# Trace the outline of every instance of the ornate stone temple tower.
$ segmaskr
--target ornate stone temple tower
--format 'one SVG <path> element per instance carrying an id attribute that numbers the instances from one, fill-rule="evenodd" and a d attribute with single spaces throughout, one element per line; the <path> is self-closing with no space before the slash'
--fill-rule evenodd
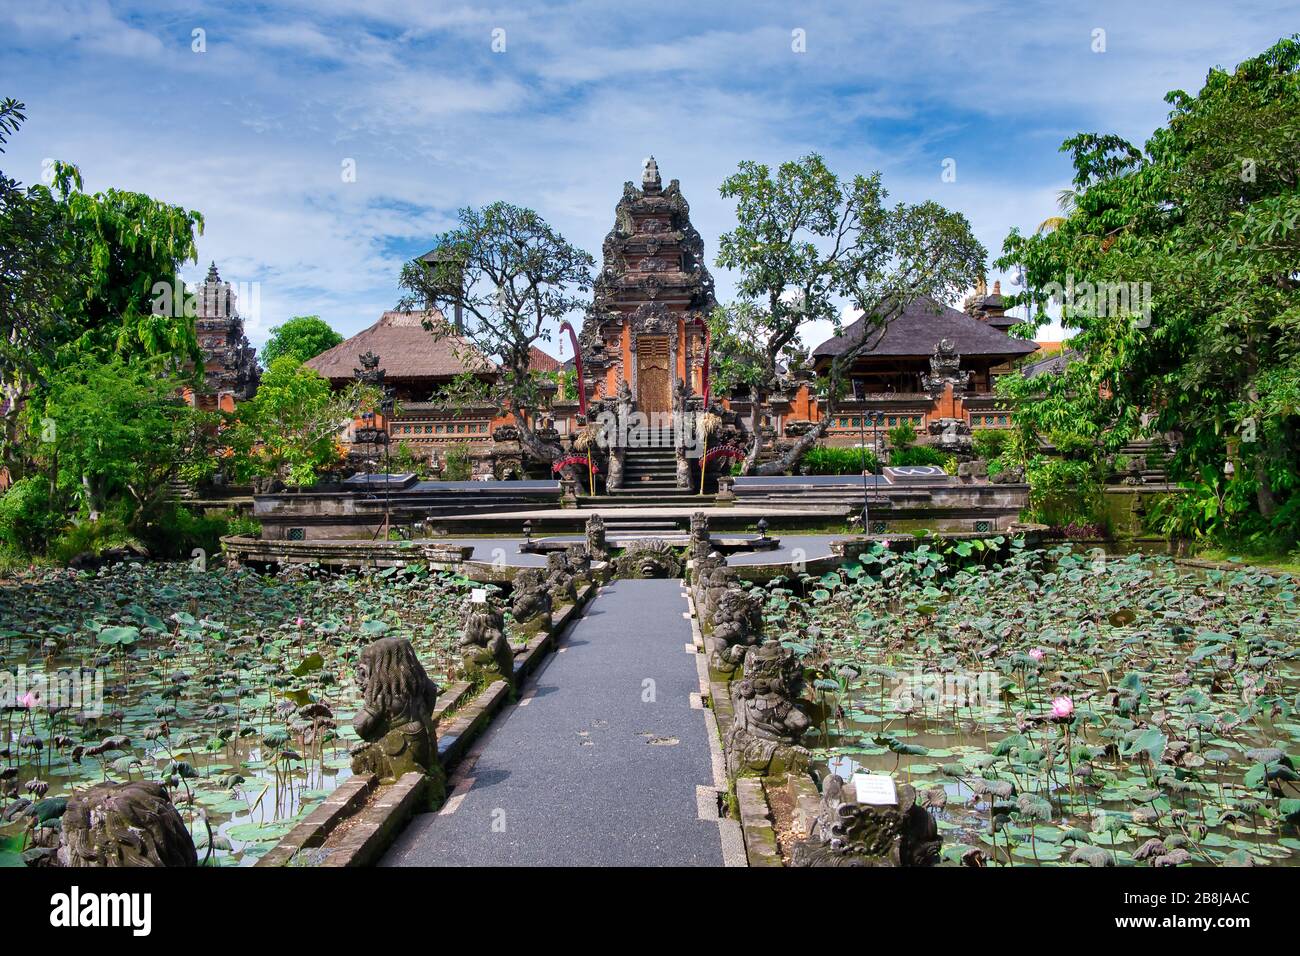
<path id="1" fill-rule="evenodd" d="M 627 181 L 615 211 L 615 224 L 603 242 L 603 267 L 595 283 L 592 304 L 585 319 L 581 339 L 587 388 L 599 399 L 623 395 L 635 403 L 636 410 L 650 415 L 681 410 L 687 397 L 701 395 L 705 335 L 703 326 L 715 305 L 713 280 L 705 264 L 703 241 L 689 220 L 689 208 L 676 179 L 664 189 L 656 161 L 651 157 L 645 161 L 640 188 Z"/>
<path id="2" fill-rule="evenodd" d="M 197 290 L 196 334 L 204 357 L 204 388 L 200 400 L 220 406 L 249 399 L 256 391 L 260 378 L 255 352 L 245 333 L 243 320 L 236 309 L 236 297 L 230 283 L 222 282 L 214 261 L 210 266 L 205 282 Z"/>

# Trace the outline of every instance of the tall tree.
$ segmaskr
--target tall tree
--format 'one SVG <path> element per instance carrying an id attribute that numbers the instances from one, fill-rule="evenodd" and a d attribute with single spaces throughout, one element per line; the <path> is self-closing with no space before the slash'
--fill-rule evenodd
<path id="1" fill-rule="evenodd" d="M 40 454 L 54 473 L 61 473 L 71 480 L 54 483 L 55 487 L 80 487 L 83 510 L 93 515 L 103 511 L 110 501 L 125 497 L 131 504 L 129 524 L 152 512 L 163 499 L 168 481 L 181 477 L 192 479 L 213 470 L 215 415 L 198 412 L 178 397 L 182 381 L 161 357 L 124 359 L 116 355 L 101 359 L 86 352 L 73 363 L 55 372 L 43 392 L 41 419 L 45 440 L 39 445 Z"/>
<path id="2" fill-rule="evenodd" d="M 55 370 L 77 363 L 87 351 L 101 357 L 166 356 L 176 369 L 186 362 L 202 365 L 193 320 L 181 310 L 159 313 L 153 307 L 157 282 L 178 283 L 177 271 L 184 262 L 196 259 L 195 236 L 202 230 L 202 217 L 196 212 L 165 204 L 142 194 L 111 189 L 101 193 L 85 194 L 79 170 L 72 165 L 55 163 L 52 184 L 25 187 L 0 173 L 0 390 L 4 397 L 2 452 L 6 463 L 21 472 L 23 443 L 19 431 L 27 403 Z M 0 105 L 0 146 L 19 127 L 24 118 L 22 105 L 8 99 Z"/>
<path id="3" fill-rule="evenodd" d="M 531 371 L 531 348 L 539 341 L 550 341 L 561 319 L 583 306 L 595 263 L 591 255 L 574 246 L 532 210 L 497 201 L 480 209 L 466 208 L 459 211 L 459 226 L 434 238 L 434 253 L 405 265 L 399 280 L 404 293 L 398 308 L 438 309 L 445 314 L 458 310 L 465 317 L 460 330 L 448 321 L 428 324 L 432 333 L 439 338 L 462 337 L 470 344 L 463 358 L 470 364 L 485 355 L 498 359 L 501 365 L 497 397 L 508 407 L 520 428 L 523 444 L 532 457 L 545 461 L 555 460 L 562 451 L 558 443 L 539 437 L 528 420 L 527 411 L 537 409 L 552 381 Z"/>
<path id="4" fill-rule="evenodd" d="M 715 315 L 714 330 L 725 334 L 729 319 L 743 320 L 745 336 L 753 335 L 756 361 L 747 374 L 753 397 L 752 444 L 745 463 L 745 472 L 778 473 L 786 470 L 824 435 L 847 371 L 859 356 L 872 348 L 890 322 L 920 296 L 949 300 L 983 276 L 986 252 L 971 233 L 967 219 L 933 202 L 885 206 L 887 195 L 878 172 L 842 181 L 816 153 L 780 164 L 774 175 L 767 165 L 746 161 L 720 186 L 723 197 L 736 199 L 738 226 L 721 237 L 717 263 L 741 273 L 737 289 L 745 308 L 725 310 Z M 865 316 L 847 348 L 834 359 L 826 385 L 827 405 L 820 422 L 777 459 L 758 466 L 763 442 L 757 420 L 759 404 L 778 383 L 781 355 L 799 342 L 799 330 L 811 321 L 827 321 L 841 334 L 841 306 L 846 302 Z"/>
<path id="5" fill-rule="evenodd" d="M 1216 526 L 1241 533 L 1266 526 L 1295 541 L 1300 514 L 1300 294 L 1300 36 L 1285 39 L 1230 72 L 1214 68 L 1197 95 L 1175 90 L 1165 98 L 1173 107 L 1168 124 L 1156 130 L 1141 149 L 1114 135 L 1081 134 L 1064 142 L 1076 169 L 1074 209 L 1050 234 L 1008 236 L 1000 264 L 1024 266 L 1030 292 L 1018 298 L 1036 301 L 1041 325 L 1047 289 L 1059 294 L 1065 324 L 1078 330 L 1071 343 L 1083 358 L 1069 366 L 1063 383 L 1041 382 L 1042 389 L 1089 396 L 1079 410 L 1098 433 L 1135 432 L 1137 409 L 1149 412 L 1151 430 L 1180 436 L 1174 473 L 1194 487 L 1188 506 L 1200 512 L 1202 529 Z"/>
<path id="6" fill-rule="evenodd" d="M 344 341 L 343 336 L 334 330 L 317 315 L 295 316 L 281 325 L 273 327 L 261 353 L 262 364 L 267 368 L 276 359 L 287 355 L 304 363 Z"/>
<path id="7" fill-rule="evenodd" d="M 321 473 L 342 460 L 338 435 L 361 411 L 374 410 L 380 404 L 377 389 L 354 382 L 335 393 L 326 379 L 291 356 L 282 356 L 274 360 L 262 378 L 255 398 L 238 406 L 234 424 L 224 435 L 234 453 L 235 473 L 241 478 L 271 476 L 295 485 L 313 485 Z"/>

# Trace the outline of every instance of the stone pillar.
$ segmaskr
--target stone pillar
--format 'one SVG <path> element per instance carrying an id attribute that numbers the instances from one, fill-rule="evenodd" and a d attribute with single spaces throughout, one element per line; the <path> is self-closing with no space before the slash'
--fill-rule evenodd
<path id="1" fill-rule="evenodd" d="M 567 478 L 563 478 L 560 483 L 561 485 L 561 508 L 576 508 L 578 504 L 578 483 L 575 479 Z"/>

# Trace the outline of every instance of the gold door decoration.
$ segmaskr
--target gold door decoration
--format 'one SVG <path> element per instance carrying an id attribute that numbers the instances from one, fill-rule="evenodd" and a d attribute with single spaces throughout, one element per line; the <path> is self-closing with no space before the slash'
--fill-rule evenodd
<path id="1" fill-rule="evenodd" d="M 637 408 L 644 413 L 671 411 L 669 360 L 669 348 L 667 336 L 641 336 L 637 342 Z"/>

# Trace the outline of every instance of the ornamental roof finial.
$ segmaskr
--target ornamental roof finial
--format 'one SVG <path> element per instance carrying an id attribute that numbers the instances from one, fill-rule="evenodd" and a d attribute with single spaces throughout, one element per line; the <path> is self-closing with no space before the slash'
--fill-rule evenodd
<path id="1" fill-rule="evenodd" d="M 661 188 L 662 184 L 657 163 L 652 154 L 643 163 L 643 175 L 642 179 L 643 187 L 648 187 Z"/>
<path id="2" fill-rule="evenodd" d="M 220 282 L 220 277 L 214 260 L 212 261 L 209 268 L 206 279 L 206 282 L 210 284 L 215 284 Z"/>

